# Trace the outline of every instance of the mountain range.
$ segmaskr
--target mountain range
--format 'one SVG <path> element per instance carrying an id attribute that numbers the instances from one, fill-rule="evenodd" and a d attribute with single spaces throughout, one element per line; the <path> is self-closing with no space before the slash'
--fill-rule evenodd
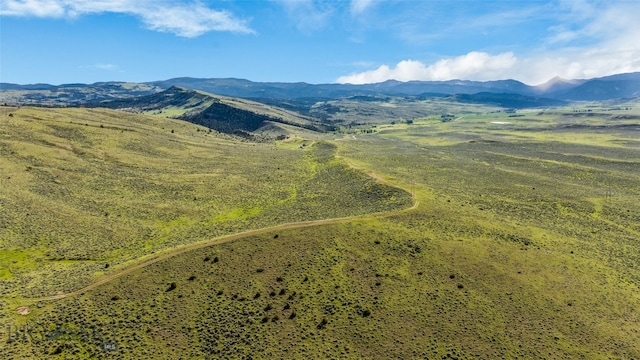
<path id="1" fill-rule="evenodd" d="M 358 85 L 348 84 L 320 84 L 272 82 L 255 82 L 243 79 L 229 78 L 216 78 L 212 79 L 184 77 L 144 83 L 104 82 L 89 84 L 68 84 L 60 85 L 40 84 L 22 85 L 6 83 L 0 83 L 0 101 L 12 103 L 33 103 L 57 105 L 103 101 L 129 97 L 153 94 L 170 88 L 174 86 L 226 96 L 257 99 L 305 101 L 303 99 L 335 99 L 358 96 L 438 96 L 485 93 L 498 94 L 513 94 L 528 97 L 567 101 L 588 101 L 640 97 L 640 72 L 636 72 L 589 79 L 566 80 L 556 77 L 541 85 L 531 86 L 515 80 L 478 81 L 462 80 L 436 81 L 413 81 L 403 82 L 392 80 L 379 83 Z"/>

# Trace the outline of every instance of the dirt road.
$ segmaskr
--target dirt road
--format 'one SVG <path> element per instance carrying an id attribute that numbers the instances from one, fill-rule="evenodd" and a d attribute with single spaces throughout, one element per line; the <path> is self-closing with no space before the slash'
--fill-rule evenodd
<path id="1" fill-rule="evenodd" d="M 341 156 L 336 156 L 336 158 L 342 159 L 347 165 L 366 174 L 382 184 L 400 189 L 412 194 L 413 203 L 411 207 L 405 209 L 395 210 L 390 212 L 335 218 L 289 223 L 258 229 L 241 232 L 212 239 L 171 249 L 142 260 L 138 263 L 104 276 L 104 277 L 89 285 L 75 291 L 51 296 L 36 298 L 28 298 L 30 302 L 57 300 L 75 296 L 109 282 L 132 272 L 163 260 L 191 251 L 252 236 L 281 230 L 310 227 L 322 225 L 341 223 L 370 218 L 375 218 L 388 217 L 412 210 L 417 208 L 419 204 L 414 193 L 405 188 L 391 182 L 371 170 L 360 168 L 347 159 Z"/>

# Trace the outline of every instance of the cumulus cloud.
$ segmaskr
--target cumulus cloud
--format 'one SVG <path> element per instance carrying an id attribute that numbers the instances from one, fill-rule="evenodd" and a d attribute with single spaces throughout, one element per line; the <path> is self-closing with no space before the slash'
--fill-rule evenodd
<path id="1" fill-rule="evenodd" d="M 224 31 L 238 33 L 254 33 L 245 20 L 239 19 L 228 11 L 216 10 L 209 8 L 199 1 L 188 3 L 179 2 L 172 0 L 1 0 L 0 5 L 0 16 L 8 16 L 62 18 L 72 18 L 88 14 L 95 14 L 108 12 L 128 14 L 140 18 L 147 28 L 157 31 L 171 33 L 184 37 L 196 37 L 211 31 Z"/>
<path id="2" fill-rule="evenodd" d="M 492 55 L 481 52 L 471 52 L 460 57 L 441 59 L 429 65 L 413 60 L 404 60 L 391 67 L 387 65 L 381 65 L 377 69 L 355 73 L 340 77 L 335 82 L 342 83 L 362 84 L 382 82 L 388 80 L 409 81 L 413 80 L 434 81 L 458 79 L 483 81 L 501 79 L 515 79 L 531 85 L 541 84 L 556 76 L 567 79 L 585 79 L 621 73 L 636 72 L 640 71 L 640 49 L 630 46 L 626 47 L 618 47 L 570 48 L 532 54 L 527 57 L 519 58 L 510 52 L 497 55 Z"/>
<path id="3" fill-rule="evenodd" d="M 560 0 L 553 8 L 556 12 L 549 12 L 550 5 L 543 5 L 510 13 L 489 14 L 466 22 L 468 28 L 482 28 L 487 24 L 500 24 L 500 18 L 507 22 L 522 22 L 525 26 L 527 17 L 548 19 L 551 23 L 547 29 L 546 37 L 540 37 L 538 43 L 532 42 L 528 48 L 494 55 L 478 51 L 472 51 L 463 56 L 445 58 L 431 62 L 404 60 L 396 64 L 386 64 L 372 70 L 354 73 L 338 78 L 335 82 L 346 83 L 371 83 L 394 79 L 403 81 L 414 80 L 439 80 L 462 79 L 477 80 L 514 79 L 533 85 L 543 83 L 556 76 L 567 79 L 590 78 L 620 73 L 640 71 L 640 24 L 637 20 L 637 15 L 640 11 L 640 1 L 614 2 L 575 0 Z M 433 35 L 424 31 L 420 33 L 423 38 L 446 36 L 449 32 L 445 29 Z M 459 20 L 452 31 L 460 31 Z"/>
<path id="4" fill-rule="evenodd" d="M 339 83 L 350 83 L 357 84 L 381 82 L 391 79 L 402 81 L 419 80 L 435 81 L 439 80 L 462 79 L 487 80 L 499 77 L 517 64 L 517 58 L 511 52 L 495 55 L 482 52 L 471 52 L 467 54 L 454 58 L 442 59 L 428 66 L 419 61 L 411 60 L 403 60 L 394 67 L 383 65 L 374 70 L 357 73 L 341 77 L 335 80 Z"/>
<path id="5" fill-rule="evenodd" d="M 556 76 L 567 79 L 585 79 L 621 73 L 636 72 L 640 71 L 640 49 L 624 48 L 611 48 L 605 47 L 597 48 L 583 49 L 563 49 L 555 51 L 537 54 L 521 60 L 513 73 L 507 73 L 508 77 L 520 80 L 529 84 L 540 84 Z"/>

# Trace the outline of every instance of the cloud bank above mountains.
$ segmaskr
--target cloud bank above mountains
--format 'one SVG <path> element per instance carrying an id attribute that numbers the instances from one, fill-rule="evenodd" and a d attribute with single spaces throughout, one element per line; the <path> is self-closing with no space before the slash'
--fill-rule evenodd
<path id="1" fill-rule="evenodd" d="M 419 61 L 411 60 L 404 60 L 392 67 L 381 65 L 376 69 L 337 78 L 337 83 L 345 83 L 360 84 L 381 82 L 391 79 L 402 81 L 421 80 L 437 81 L 441 80 L 460 79 L 491 80 L 501 76 L 505 70 L 513 68 L 517 61 L 513 53 L 505 53 L 494 56 L 483 52 L 472 52 L 455 58 L 442 59 L 428 66 Z"/>
<path id="2" fill-rule="evenodd" d="M 472 51 L 456 56 L 442 58 L 430 63 L 413 59 L 400 60 L 395 64 L 383 64 L 374 69 L 352 73 L 337 78 L 335 82 L 359 84 L 379 82 L 392 79 L 402 81 L 417 80 L 432 81 L 458 79 L 477 80 L 517 79 L 529 84 L 540 84 L 554 77 L 569 79 L 590 78 L 614 74 L 640 71 L 640 25 L 636 15 L 640 13 L 640 2 L 561 1 L 558 6 L 561 11 L 556 16 L 556 23 L 546 29 L 546 35 L 536 43 L 531 43 L 531 49 L 520 56 L 512 51 L 493 54 L 483 51 Z M 484 21 L 481 16 L 469 21 L 477 23 L 524 22 L 526 16 L 537 17 L 544 8 L 529 8 L 518 13 L 511 11 L 501 16 L 492 13 Z"/>
<path id="3" fill-rule="evenodd" d="M 531 85 L 541 84 L 553 77 L 558 77 L 566 79 L 586 79 L 614 74 L 634 72 L 640 71 L 640 52 L 636 49 L 612 48 L 600 49 L 577 49 L 569 51 L 561 51 L 537 54 L 527 58 L 518 58 L 511 52 L 494 55 L 483 52 L 474 51 L 457 57 L 441 59 L 429 65 L 417 60 L 403 60 L 392 66 L 382 65 L 375 69 L 343 76 L 336 79 L 336 83 L 364 84 L 382 82 L 387 80 L 410 81 L 414 80 L 425 81 L 442 81 L 456 79 L 483 81 L 506 79 L 515 79 Z"/>

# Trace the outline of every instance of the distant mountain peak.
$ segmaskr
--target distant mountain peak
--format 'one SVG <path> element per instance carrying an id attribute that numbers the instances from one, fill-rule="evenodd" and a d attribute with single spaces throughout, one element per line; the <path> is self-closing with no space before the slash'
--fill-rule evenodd
<path id="1" fill-rule="evenodd" d="M 538 85 L 534 87 L 538 93 L 552 93 L 569 89 L 583 84 L 586 80 L 575 79 L 571 80 L 565 79 L 559 76 L 555 76 L 546 82 L 542 84 Z"/>

